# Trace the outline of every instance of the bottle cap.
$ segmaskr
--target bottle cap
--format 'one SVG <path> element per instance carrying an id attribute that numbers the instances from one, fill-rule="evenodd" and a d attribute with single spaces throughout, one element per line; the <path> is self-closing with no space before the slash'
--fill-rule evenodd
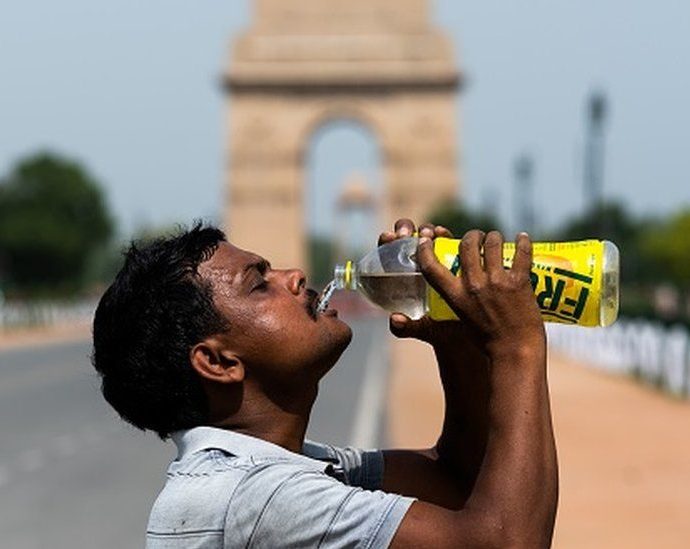
<path id="1" fill-rule="evenodd" d="M 334 271 L 334 280 L 336 289 L 354 289 L 354 266 L 352 261 L 348 260 L 345 265 L 336 265 Z"/>

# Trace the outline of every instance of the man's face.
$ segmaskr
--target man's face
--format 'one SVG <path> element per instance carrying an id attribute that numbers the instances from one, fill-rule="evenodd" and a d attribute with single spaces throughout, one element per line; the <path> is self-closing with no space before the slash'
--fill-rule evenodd
<path id="1" fill-rule="evenodd" d="M 352 334 L 348 325 L 338 319 L 335 310 L 316 313 L 317 293 L 307 288 L 304 273 L 299 270 L 275 270 L 265 259 L 223 241 L 211 258 L 199 266 L 199 275 L 211 283 L 216 307 L 229 323 L 228 339 L 232 350 L 245 365 L 248 376 L 263 381 L 285 383 L 318 379 L 335 363 L 350 341 Z"/>

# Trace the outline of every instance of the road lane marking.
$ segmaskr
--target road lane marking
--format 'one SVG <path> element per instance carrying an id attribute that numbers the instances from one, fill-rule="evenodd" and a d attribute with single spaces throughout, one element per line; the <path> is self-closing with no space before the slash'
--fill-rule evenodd
<path id="1" fill-rule="evenodd" d="M 350 443 L 353 447 L 367 449 L 376 448 L 377 442 L 378 428 L 381 422 L 384 409 L 385 388 L 388 369 L 389 353 L 388 354 L 389 344 L 387 334 L 382 327 L 378 327 L 373 332 L 370 345 L 365 363 L 365 369 L 357 404 L 355 409 L 356 413 L 350 438 Z"/>

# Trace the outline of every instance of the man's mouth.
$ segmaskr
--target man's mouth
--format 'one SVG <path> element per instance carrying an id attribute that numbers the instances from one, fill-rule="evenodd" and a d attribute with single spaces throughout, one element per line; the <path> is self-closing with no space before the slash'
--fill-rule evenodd
<path id="1" fill-rule="evenodd" d="M 308 313 L 313 320 L 317 320 L 318 316 L 318 310 L 317 312 L 318 302 L 318 293 L 312 289 L 308 288 L 306 291 L 306 301 L 305 305 Z"/>
<path id="2" fill-rule="evenodd" d="M 320 315 L 332 317 L 337 317 L 337 311 L 334 309 L 327 309 L 323 312 L 319 312 L 318 308 L 319 302 L 319 294 L 312 289 L 306 289 L 306 300 L 305 305 L 307 312 L 312 319 L 316 321 Z"/>

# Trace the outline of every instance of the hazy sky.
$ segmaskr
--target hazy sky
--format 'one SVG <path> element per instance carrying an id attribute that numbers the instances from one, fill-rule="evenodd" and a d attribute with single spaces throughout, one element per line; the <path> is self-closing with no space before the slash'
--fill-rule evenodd
<path id="1" fill-rule="evenodd" d="M 434 20 L 452 36 L 468 85 L 459 98 L 463 194 L 472 206 L 481 204 L 484 196 L 494 195 L 508 221 L 513 210 L 512 167 L 515 156 L 525 150 L 535 156 L 538 216 L 543 226 L 551 226 L 582 207 L 581 164 L 585 97 L 593 87 L 605 90 L 612 106 L 607 135 L 605 196 L 624 198 L 636 212 L 664 213 L 690 203 L 690 106 L 690 3 L 685 0 L 578 0 L 437 0 L 434 4 Z M 225 99 L 218 86 L 233 34 L 248 24 L 250 12 L 247 0 L 163 0 L 100 2 L 89 0 L 4 0 L 0 16 L 0 173 L 6 173 L 17 157 L 46 147 L 83 160 L 106 185 L 108 197 L 125 232 L 140 224 L 160 224 L 218 215 L 222 202 Z M 354 169 L 376 175 L 376 146 L 345 124 L 315 138 L 313 179 L 325 187 L 309 204 L 327 214 L 331 198 L 347 173 Z M 329 217 L 311 215 L 309 225 L 324 230 Z"/>

